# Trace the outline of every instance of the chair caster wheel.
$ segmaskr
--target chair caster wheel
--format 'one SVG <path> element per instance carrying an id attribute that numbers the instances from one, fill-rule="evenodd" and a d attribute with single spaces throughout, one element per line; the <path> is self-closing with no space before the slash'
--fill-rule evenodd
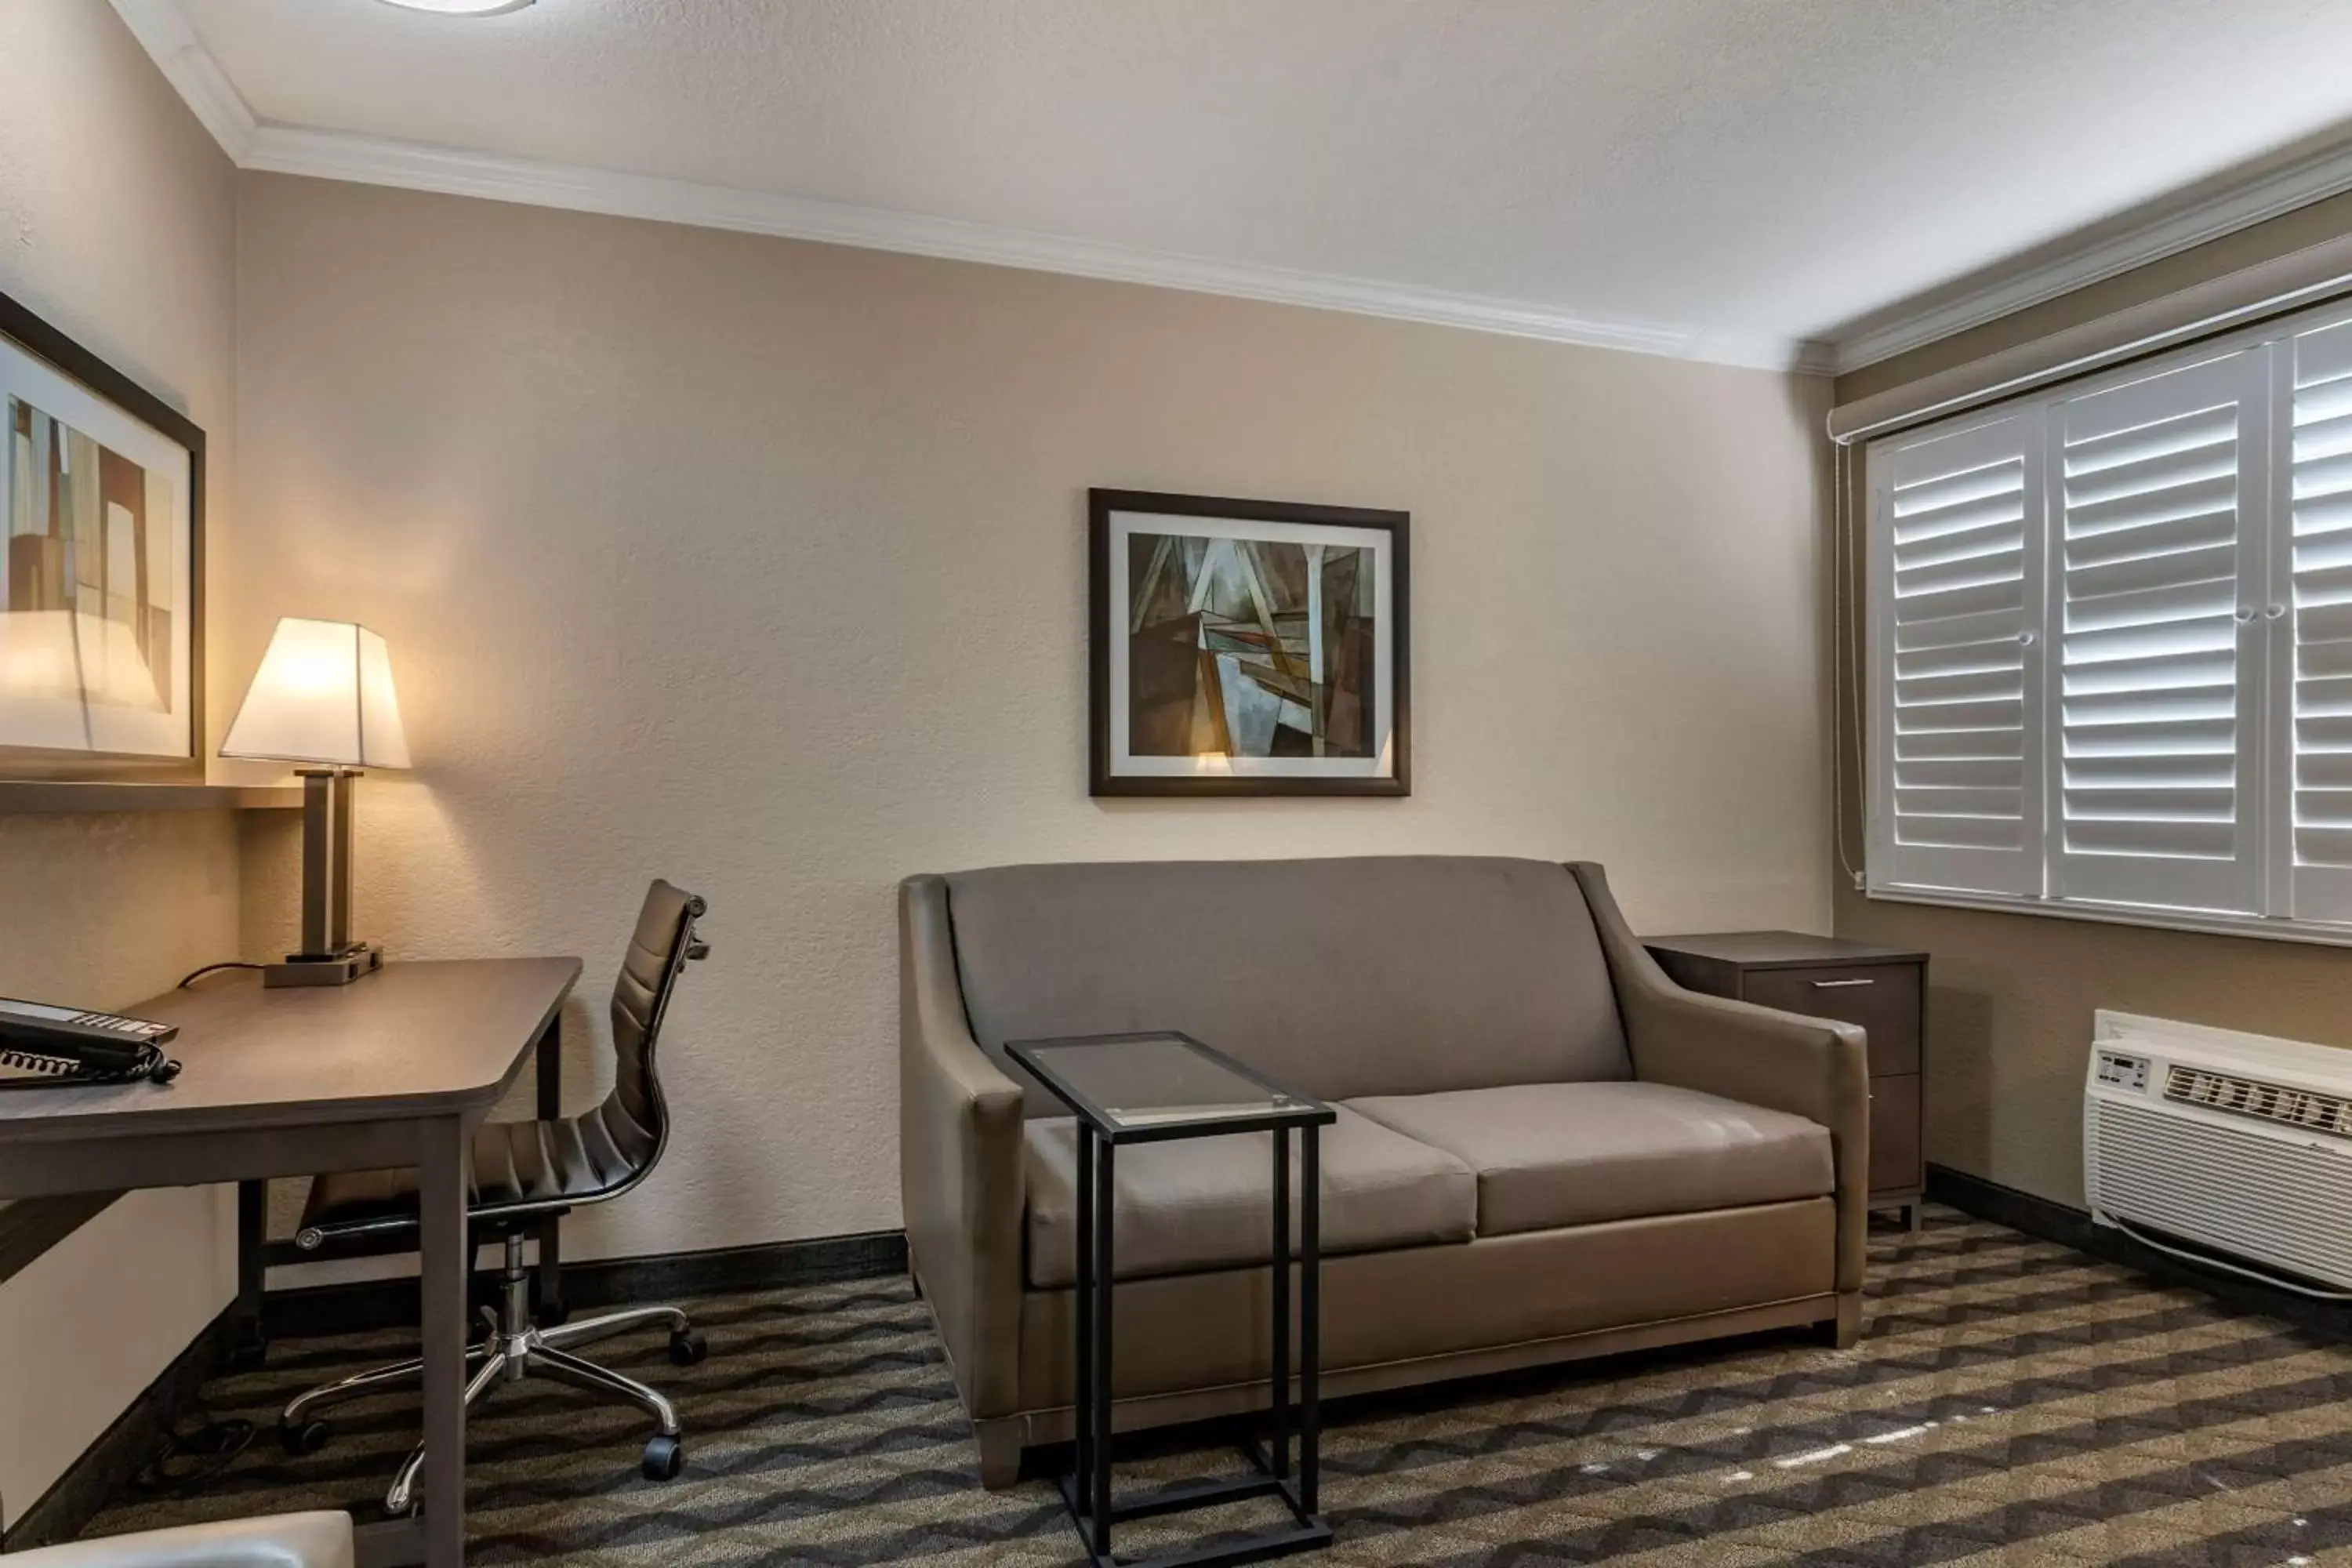
<path id="1" fill-rule="evenodd" d="M 700 1363 L 708 1357 L 708 1347 L 706 1338 L 699 1330 L 689 1329 L 671 1334 L 668 1343 L 669 1359 L 677 1366 L 690 1366 Z"/>
<path id="2" fill-rule="evenodd" d="M 647 1480 L 661 1481 L 675 1479 L 682 1470 L 684 1456 L 682 1442 L 678 1437 L 657 1434 L 647 1441 L 641 1462 L 641 1472 Z"/>
<path id="3" fill-rule="evenodd" d="M 311 1455 L 322 1448 L 331 1436 L 331 1428 L 324 1420 L 313 1419 L 295 1424 L 280 1423 L 278 1430 L 281 1445 L 287 1455 L 299 1457 Z"/>

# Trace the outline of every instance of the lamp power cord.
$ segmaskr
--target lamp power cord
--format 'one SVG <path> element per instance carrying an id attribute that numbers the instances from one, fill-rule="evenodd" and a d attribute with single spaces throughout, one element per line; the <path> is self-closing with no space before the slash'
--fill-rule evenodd
<path id="1" fill-rule="evenodd" d="M 239 961 L 226 961 L 203 966 L 192 972 L 178 982 L 176 988 L 186 988 L 204 976 L 214 973 L 229 970 L 258 971 L 264 968 L 262 964 Z"/>

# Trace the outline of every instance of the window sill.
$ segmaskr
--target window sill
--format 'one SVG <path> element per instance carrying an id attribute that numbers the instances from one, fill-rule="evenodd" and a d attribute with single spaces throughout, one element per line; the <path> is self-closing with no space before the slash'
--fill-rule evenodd
<path id="1" fill-rule="evenodd" d="M 1875 900 L 1965 909 L 1988 912 L 2042 917 L 2190 932 L 2333 946 L 2352 946 L 2352 926 L 2253 916 L 2242 916 L 1975 895 L 1928 889 L 1877 887 L 1864 889 L 1866 898 Z"/>

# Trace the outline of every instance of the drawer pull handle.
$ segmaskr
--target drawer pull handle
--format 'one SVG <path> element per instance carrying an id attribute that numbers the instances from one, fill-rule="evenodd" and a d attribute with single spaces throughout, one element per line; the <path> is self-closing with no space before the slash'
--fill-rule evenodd
<path id="1" fill-rule="evenodd" d="M 1860 987 L 1874 985 L 1876 982 L 1872 978 L 1846 978 L 1831 980 L 1815 980 L 1809 983 L 1813 988 L 1825 989 Z"/>

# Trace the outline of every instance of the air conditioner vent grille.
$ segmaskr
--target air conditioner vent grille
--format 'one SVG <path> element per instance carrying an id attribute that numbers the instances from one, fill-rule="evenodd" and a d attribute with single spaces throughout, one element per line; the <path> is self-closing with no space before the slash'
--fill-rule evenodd
<path id="1" fill-rule="evenodd" d="M 2193 1067 L 2172 1065 L 2168 1070 L 2162 1098 L 2169 1101 L 2206 1108 L 2352 1140 L 2352 1102 L 2341 1097 Z"/>

